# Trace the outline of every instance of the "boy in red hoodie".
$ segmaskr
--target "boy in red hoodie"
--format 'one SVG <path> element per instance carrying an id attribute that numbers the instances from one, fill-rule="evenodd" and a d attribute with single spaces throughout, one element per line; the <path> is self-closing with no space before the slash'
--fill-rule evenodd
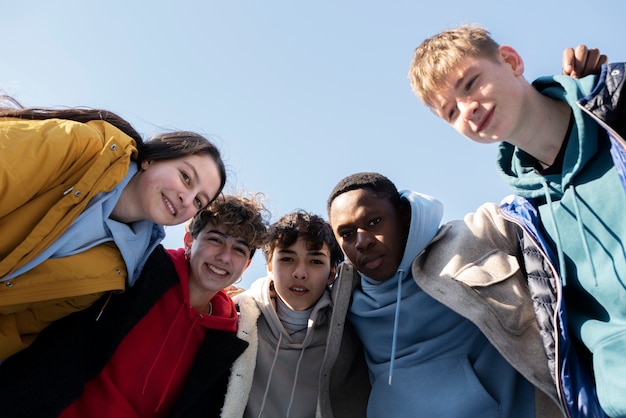
<path id="1" fill-rule="evenodd" d="M 54 324 L 29 348 L 7 360 L 0 368 L 2 416 L 120 417 L 215 416 L 221 409 L 232 364 L 248 345 L 236 336 L 237 312 L 229 296 L 222 290 L 239 279 L 250 263 L 255 251 L 266 240 L 267 224 L 261 202 L 241 197 L 229 196 L 219 198 L 193 218 L 184 239 L 185 247 L 177 250 L 166 250 L 160 246 L 152 253 L 136 285 L 123 294 L 111 294 L 89 309 L 70 316 Z"/>

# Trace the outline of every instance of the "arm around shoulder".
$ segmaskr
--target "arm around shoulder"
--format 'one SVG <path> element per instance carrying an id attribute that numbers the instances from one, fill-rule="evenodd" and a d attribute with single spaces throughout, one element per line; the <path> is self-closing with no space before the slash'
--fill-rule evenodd
<path id="1" fill-rule="evenodd" d="M 495 203 L 486 203 L 479 207 L 475 212 L 467 214 L 463 220 L 452 221 L 442 226 L 437 234 L 422 253 L 416 259 L 413 264 L 414 279 L 422 286 L 423 279 L 446 278 L 453 278 L 457 280 L 463 275 L 470 285 L 487 284 L 495 278 L 485 276 L 510 276 L 513 270 L 519 269 L 518 258 L 519 254 L 518 233 L 518 227 L 503 217 L 499 208 Z M 481 271 L 485 277 L 462 274 L 469 269 Z"/>

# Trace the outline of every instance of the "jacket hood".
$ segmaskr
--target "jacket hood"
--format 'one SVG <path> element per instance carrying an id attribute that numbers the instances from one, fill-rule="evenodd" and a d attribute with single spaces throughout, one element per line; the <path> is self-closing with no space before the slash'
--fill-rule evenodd
<path id="1" fill-rule="evenodd" d="M 185 248 L 165 250 L 170 256 L 177 272 L 182 290 L 183 303 L 191 316 L 199 318 L 200 322 L 204 327 L 229 332 L 236 332 L 238 315 L 234 303 L 224 290 L 218 291 L 211 300 L 212 308 L 211 314 L 207 315 L 196 310 L 190 305 L 189 288 L 189 264 L 185 257 Z"/>
<path id="2" fill-rule="evenodd" d="M 527 198 L 544 197 L 544 182 L 548 185 L 553 199 L 558 199 L 569 185 L 573 178 L 586 163 L 597 152 L 597 142 L 587 139 L 595 137 L 597 128 L 590 118 L 578 105 L 578 101 L 586 99 L 593 90 L 598 80 L 598 76 L 591 75 L 581 79 L 575 79 L 565 76 L 557 75 L 540 78 L 533 82 L 533 86 L 544 95 L 567 102 L 572 109 L 574 121 L 570 134 L 570 139 L 564 157 L 562 173 L 544 176 L 536 172 L 534 168 L 536 160 L 532 156 L 507 142 L 502 142 L 499 146 L 497 162 L 497 167 L 500 175 L 514 191 L 515 193 Z"/>
<path id="3" fill-rule="evenodd" d="M 281 347 L 299 349 L 307 346 L 313 342 L 314 334 L 313 330 L 317 325 L 326 321 L 325 310 L 331 305 L 331 301 L 329 292 L 324 292 L 319 300 L 313 307 L 309 317 L 307 335 L 301 343 L 293 341 L 291 337 L 279 319 L 276 309 L 276 299 L 278 296 L 274 289 L 271 277 L 264 277 L 253 282 L 249 289 L 243 294 L 252 296 L 255 300 L 259 309 L 267 322 L 277 340 L 281 340 Z"/>

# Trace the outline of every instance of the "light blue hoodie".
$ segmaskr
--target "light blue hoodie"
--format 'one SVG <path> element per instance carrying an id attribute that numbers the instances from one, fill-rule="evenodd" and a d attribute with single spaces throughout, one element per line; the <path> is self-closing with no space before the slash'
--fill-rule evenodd
<path id="1" fill-rule="evenodd" d="M 113 241 L 118 248 L 126 264 L 128 276 L 127 281 L 129 286 L 133 286 L 137 280 L 149 256 L 156 247 L 165 237 L 165 228 L 147 219 L 137 221 L 129 225 L 109 218 L 122 192 L 132 178 L 138 171 L 137 163 L 131 163 L 128 171 L 123 180 L 110 191 L 100 193 L 91 200 L 84 211 L 77 217 L 62 235 L 30 262 L 0 280 L 6 281 L 21 275 L 37 266 L 49 258 L 60 258 L 79 253 L 105 242 Z"/>
<path id="2" fill-rule="evenodd" d="M 420 289 L 412 278 L 411 263 L 416 256 L 421 253 L 435 235 L 439 227 L 443 212 L 443 205 L 432 197 L 409 191 L 401 191 L 402 197 L 410 202 L 412 211 L 410 228 L 404 255 L 395 275 L 384 282 L 379 282 L 362 275 L 360 286 L 355 289 L 349 317 L 364 345 L 372 386 L 368 409 L 368 417 L 452 417 L 457 418 L 522 417 L 533 418 L 535 409 L 533 387 L 510 366 L 472 323 L 433 299 Z"/>

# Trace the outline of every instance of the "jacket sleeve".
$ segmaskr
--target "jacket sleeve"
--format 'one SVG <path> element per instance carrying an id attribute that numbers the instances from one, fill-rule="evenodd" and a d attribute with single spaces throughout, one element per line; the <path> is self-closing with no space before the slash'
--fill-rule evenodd
<path id="1" fill-rule="evenodd" d="M 69 315 L 54 322 L 43 330 L 32 345 L 12 356 L 0 364 L 0 417 L 57 417 L 59 413 L 81 394 L 85 384 L 102 370 L 126 335 L 146 314 L 170 287 L 179 281 L 170 257 L 160 244 L 150 256 L 136 285 L 122 293 L 108 293 L 86 309 Z"/>
<path id="2" fill-rule="evenodd" d="M 518 226 L 504 218 L 496 204 L 485 204 L 474 213 L 469 214 L 461 221 L 454 221 L 444 226 L 424 252 L 414 260 L 412 268 L 414 279 L 421 288 L 434 298 L 474 323 L 498 350 L 504 358 L 532 383 L 557 402 L 556 388 L 549 370 L 545 348 L 542 341 L 528 284 L 520 242 L 521 232 Z"/>
<path id="3" fill-rule="evenodd" d="M 0 364 L 0 403 L 3 417 L 24 417 L 28 416 L 44 418 L 58 416 L 64 408 L 80 395 L 86 382 L 89 378 L 89 368 L 87 360 L 90 356 L 90 342 L 94 336 L 91 332 L 95 317 L 106 301 L 104 296 L 102 302 L 98 302 L 88 309 L 63 318 L 45 329 L 31 346 L 9 358 Z"/>
<path id="4" fill-rule="evenodd" d="M 351 264 L 344 262 L 339 267 L 338 276 L 333 285 L 331 294 L 333 302 L 333 307 L 324 360 L 320 372 L 320 393 L 318 400 L 317 417 L 329 416 L 350 418 L 366 416 L 367 403 L 371 387 L 362 344 L 347 317 L 353 289 L 357 286 L 361 277 Z"/>
<path id="5" fill-rule="evenodd" d="M 55 119 L 40 121 L 31 121 L 11 119 L 2 119 L 0 123 L 0 192 L 0 218 L 11 212 L 30 200 L 39 193 L 57 187 L 63 193 L 63 187 L 69 186 L 73 180 L 70 173 L 77 173 L 76 167 L 90 164 L 96 159 L 103 144 L 102 132 L 87 124 L 70 121 Z"/>
<path id="6" fill-rule="evenodd" d="M 28 347 L 37 337 L 41 331 L 52 323 L 70 314 L 84 309 L 92 305 L 103 293 L 96 293 L 59 300 L 30 304 L 27 309 L 23 309 L 23 305 L 6 306 L 0 309 L 0 349 L 0 361 L 9 357 Z"/>

